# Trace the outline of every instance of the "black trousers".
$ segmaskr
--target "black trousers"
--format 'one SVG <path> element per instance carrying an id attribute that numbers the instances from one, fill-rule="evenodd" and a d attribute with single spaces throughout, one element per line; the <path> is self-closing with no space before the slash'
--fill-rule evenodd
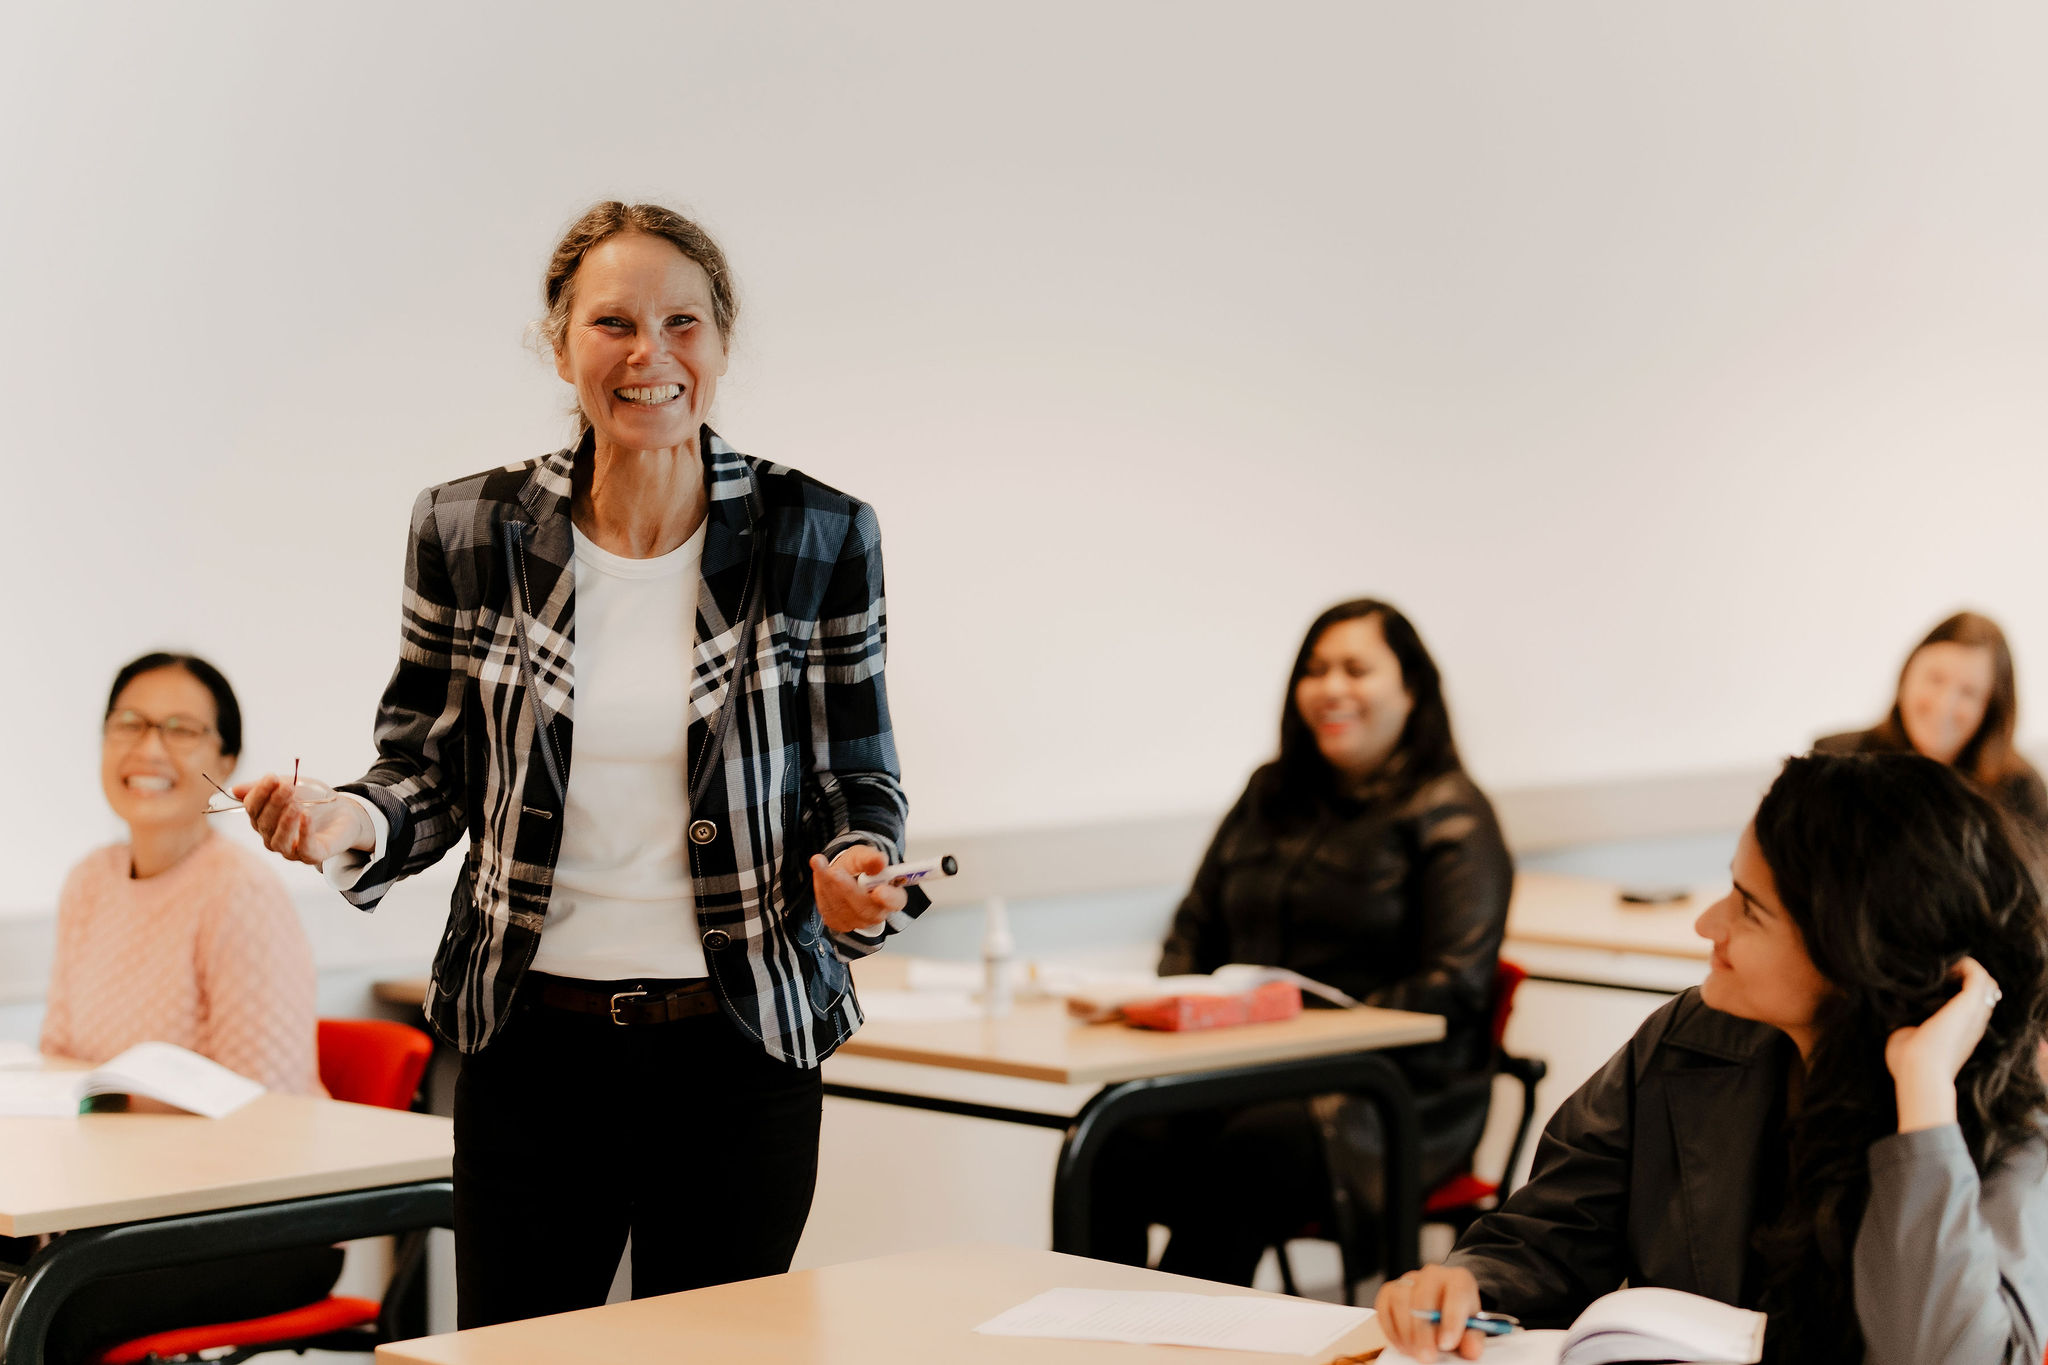
<path id="1" fill-rule="evenodd" d="M 815 1188 L 822 1101 L 820 1073 L 773 1060 L 720 1013 L 657 1024 L 615 1025 L 605 1018 L 543 1007 L 530 999 L 517 1002 L 502 1032 L 482 1051 L 463 1059 L 455 1096 L 454 1202 L 459 1326 L 469 1328 L 602 1304 L 630 1232 L 633 1246 L 632 1293 L 638 1298 L 785 1272 L 804 1228 Z"/>
<path id="2" fill-rule="evenodd" d="M 1329 1234 L 1333 1226 L 1332 1192 L 1338 1183 L 1347 1191 L 1358 1226 L 1360 1273 L 1377 1270 L 1382 1191 L 1378 1155 L 1383 1148 L 1376 1118 L 1361 1101 L 1346 1100 L 1320 1118 L 1311 1100 L 1290 1100 L 1135 1123 L 1106 1145 L 1090 1193 L 1095 1257 L 1139 1266 L 1147 1262 L 1149 1224 L 1164 1223 L 1172 1233 L 1158 1267 L 1161 1271 L 1249 1286 L 1266 1248 L 1286 1241 L 1313 1223 Z M 1432 1096 L 1422 1096 L 1421 1187 L 1426 1191 L 1464 1166 L 1484 1129 L 1484 1096 L 1455 1106 L 1430 1103 Z M 1333 1181 L 1332 1154 L 1342 1161 Z"/>

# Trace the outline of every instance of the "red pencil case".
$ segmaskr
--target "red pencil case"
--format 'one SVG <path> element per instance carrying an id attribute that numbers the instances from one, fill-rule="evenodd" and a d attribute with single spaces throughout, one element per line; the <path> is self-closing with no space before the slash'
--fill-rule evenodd
<path id="1" fill-rule="evenodd" d="M 1123 1017 L 1133 1026 L 1164 1031 L 1191 1031 L 1289 1019 L 1301 1013 L 1303 1007 L 1300 988 L 1286 982 L 1269 982 L 1249 991 L 1226 995 L 1178 995 L 1127 1003 L 1122 1008 Z"/>

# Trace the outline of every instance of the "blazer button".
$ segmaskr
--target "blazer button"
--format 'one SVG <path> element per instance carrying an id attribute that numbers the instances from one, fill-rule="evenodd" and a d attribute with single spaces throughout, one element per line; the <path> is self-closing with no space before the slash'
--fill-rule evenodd
<path id="1" fill-rule="evenodd" d="M 729 946 L 731 940 L 729 935 L 726 931 L 719 929 L 713 929 L 703 933 L 702 942 L 705 948 L 714 952 L 722 950 Z"/>
<path id="2" fill-rule="evenodd" d="M 687 832 L 691 842 L 700 845 L 710 844 L 717 836 L 718 830 L 715 823 L 706 819 L 700 819 L 691 823 Z"/>

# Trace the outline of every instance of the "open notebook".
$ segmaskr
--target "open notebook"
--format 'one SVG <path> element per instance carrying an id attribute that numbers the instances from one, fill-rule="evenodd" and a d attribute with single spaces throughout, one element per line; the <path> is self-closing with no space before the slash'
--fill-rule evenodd
<path id="1" fill-rule="evenodd" d="M 93 1070 L 0 1068 L 0 1117 L 61 1117 L 77 1115 L 87 1100 L 99 1096 L 140 1096 L 210 1118 L 220 1118 L 244 1106 L 265 1090 L 263 1086 L 187 1049 L 163 1042 L 144 1042 L 130 1048 Z"/>
<path id="2" fill-rule="evenodd" d="M 1618 1290 L 1590 1303 L 1569 1330 L 1520 1332 L 1488 1342 L 1480 1360 L 1488 1365 L 1610 1365 L 1616 1362 L 1663 1361 L 1712 1363 L 1716 1365 L 1752 1365 L 1761 1359 L 1766 1316 L 1681 1291 L 1643 1287 Z M 1379 1358 L 1379 1365 L 1412 1365 L 1412 1358 L 1390 1346 Z"/>

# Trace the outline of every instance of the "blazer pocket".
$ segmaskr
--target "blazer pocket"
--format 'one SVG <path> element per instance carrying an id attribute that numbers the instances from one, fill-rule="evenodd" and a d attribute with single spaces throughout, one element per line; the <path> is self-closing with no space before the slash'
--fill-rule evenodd
<path id="1" fill-rule="evenodd" d="M 839 957 L 829 938 L 820 937 L 807 947 L 814 967 L 807 985 L 809 998 L 814 1014 L 821 1018 L 827 1017 L 848 993 L 851 985 L 850 968 Z"/>

